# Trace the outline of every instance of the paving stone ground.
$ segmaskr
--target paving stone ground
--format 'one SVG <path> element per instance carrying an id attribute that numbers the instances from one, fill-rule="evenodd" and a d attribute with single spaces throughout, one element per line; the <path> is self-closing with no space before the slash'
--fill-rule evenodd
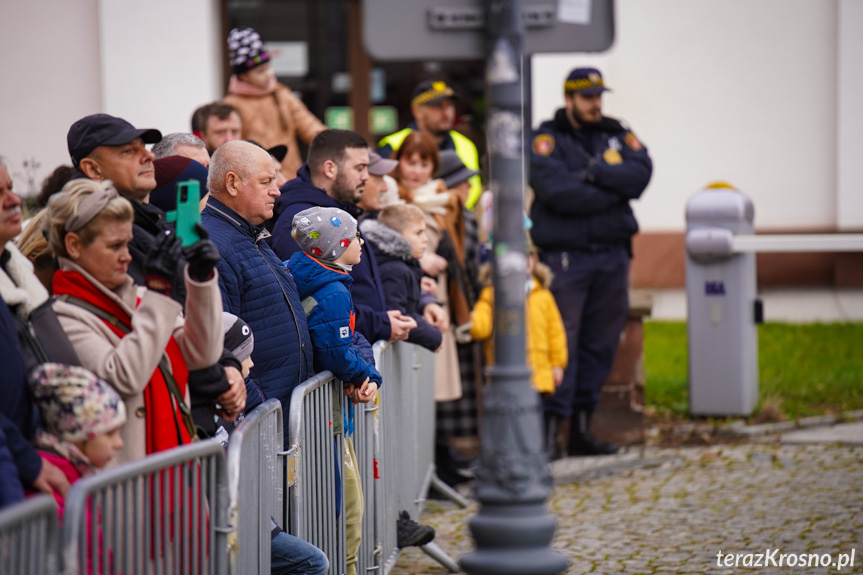
<path id="1" fill-rule="evenodd" d="M 608 573 L 665 575 L 755 573 L 863 573 L 863 446 L 781 444 L 777 442 L 755 443 L 669 449 L 650 448 L 608 458 L 571 459 L 556 463 L 553 469 L 556 484 L 546 506 L 559 522 L 552 546 L 570 559 L 567 574 Z M 421 521 L 434 525 L 439 546 L 456 560 L 473 548 L 467 522 L 478 508 L 459 509 L 449 502 L 431 502 Z M 755 554 L 778 548 L 773 558 L 778 562 L 781 554 L 814 554 L 829 554 L 831 562 L 854 551 L 854 566 L 838 570 L 833 566 L 791 566 L 745 567 L 746 557 L 741 557 L 739 567 L 717 566 L 717 553 Z M 392 575 L 440 574 L 449 572 L 415 548 L 404 551 Z"/>

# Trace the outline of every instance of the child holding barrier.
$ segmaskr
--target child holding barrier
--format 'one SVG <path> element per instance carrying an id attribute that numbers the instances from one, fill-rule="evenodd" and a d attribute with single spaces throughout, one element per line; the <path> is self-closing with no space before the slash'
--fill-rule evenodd
<path id="1" fill-rule="evenodd" d="M 326 575 L 329 569 L 329 561 L 322 551 L 310 543 L 284 532 L 275 520 L 271 519 L 271 568 L 270 575 Z M 250 369 L 254 364 L 251 358 L 254 347 L 254 335 L 249 325 L 241 318 L 228 312 L 223 312 L 224 346 L 242 365 L 242 377 L 248 378 Z M 224 433 L 227 442 L 227 434 L 221 427 L 219 437 Z"/>
<path id="2" fill-rule="evenodd" d="M 357 221 L 345 211 L 330 207 L 313 207 L 295 214 L 292 224 L 292 236 L 303 251 L 294 252 L 287 264 L 294 278 L 307 315 L 309 332 L 314 346 L 314 366 L 316 371 L 330 370 L 344 385 L 344 394 L 349 398 L 345 412 L 344 474 L 347 575 L 356 575 L 357 553 L 360 545 L 364 502 L 355 452 L 351 438 L 353 423 L 353 402 L 366 403 L 373 399 L 382 379 L 374 364 L 371 348 L 367 340 L 354 330 L 355 316 L 350 290 L 352 279 L 348 272 L 361 260 L 362 242 L 357 227 Z"/>
<path id="3" fill-rule="evenodd" d="M 374 253 L 382 281 L 387 306 L 413 318 L 417 323 L 417 327 L 411 330 L 407 341 L 437 352 L 442 342 L 442 329 L 446 329 L 448 325 L 436 326 L 425 320 L 421 312 L 428 301 L 437 301 L 434 297 L 421 291 L 422 270 L 418 259 L 424 255 L 428 242 L 425 217 L 421 209 L 411 204 L 397 204 L 384 207 L 376 219 L 364 220 L 360 226 Z"/>

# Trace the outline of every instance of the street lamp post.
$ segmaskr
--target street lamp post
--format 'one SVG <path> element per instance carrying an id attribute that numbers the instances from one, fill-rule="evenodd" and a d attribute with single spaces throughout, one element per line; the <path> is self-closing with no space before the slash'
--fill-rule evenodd
<path id="1" fill-rule="evenodd" d="M 491 166 L 491 188 L 494 200 L 494 221 L 493 246 L 495 305 L 495 365 L 489 370 L 491 383 L 485 396 L 480 460 L 476 475 L 476 494 L 482 508 L 469 522 L 477 549 L 461 558 L 461 566 L 468 574 L 549 575 L 562 572 L 567 566 L 566 558 L 549 548 L 555 530 L 555 520 L 544 508 L 551 486 L 550 472 L 541 442 L 539 397 L 530 384 L 530 371 L 526 364 L 525 330 L 526 242 L 523 214 L 524 206 L 524 158 L 522 76 L 521 66 L 523 33 L 521 0 L 485 0 L 487 31 L 487 62 L 486 71 L 488 114 L 487 133 Z"/>

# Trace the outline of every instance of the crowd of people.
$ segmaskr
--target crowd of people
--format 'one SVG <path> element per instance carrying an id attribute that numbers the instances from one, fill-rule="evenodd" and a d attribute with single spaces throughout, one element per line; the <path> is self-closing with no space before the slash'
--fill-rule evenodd
<path id="1" fill-rule="evenodd" d="M 71 482 L 99 470 L 229 431 L 259 404 L 273 397 L 283 403 L 286 428 L 292 389 L 319 371 L 330 370 L 344 383 L 344 409 L 335 419 L 344 433 L 344 491 L 348 573 L 355 573 L 363 510 L 362 493 L 351 440 L 353 404 L 372 401 L 378 390 L 399 382 L 382 381 L 370 349 L 373 342 L 403 340 L 435 351 L 436 459 L 439 477 L 451 485 L 468 480 L 475 450 L 485 366 L 493 362 L 493 297 L 487 253 L 491 201 L 479 202 L 482 190 L 476 146 L 453 128 L 456 94 L 443 80 L 420 83 L 411 102 L 414 124 L 372 146 L 357 132 L 328 129 L 272 74 L 267 48 L 253 29 L 234 29 L 227 40 L 232 74 L 226 98 L 193 111 L 190 132 L 164 135 L 106 114 L 87 115 L 70 126 L 66 137 L 71 166 L 59 166 L 44 183 L 38 210 L 26 223 L 7 167 L 0 157 L 0 358 L 5 369 L 0 394 L 0 470 L 0 508 L 39 491 L 53 494 L 60 506 Z M 536 199 L 530 214 L 542 229 L 527 261 L 527 342 L 535 389 L 546 398 L 546 448 L 552 458 L 560 456 L 556 421 L 571 414 L 573 394 L 579 399 L 569 449 L 572 454 L 611 453 L 616 447 L 595 440 L 581 414 L 596 409 L 597 393 L 614 353 L 607 342 L 599 354 L 593 331 L 602 315 L 582 325 L 567 288 L 555 290 L 551 270 L 569 283 L 582 253 L 599 269 L 614 254 L 617 275 L 578 296 L 580 309 L 609 308 L 602 298 L 621 297 L 619 266 L 628 264 L 631 211 L 627 203 L 645 188 L 651 168 L 645 149 L 630 131 L 597 113 L 597 95 L 605 89 L 597 70 L 576 69 L 566 83 L 567 107 L 533 139 Z M 276 528 L 272 531 L 273 573 L 326 573 L 329 560 L 317 548 Z M 197 181 L 200 220 L 191 239 L 176 228 L 179 182 Z M 399 547 L 429 543 L 435 533 L 402 513 L 398 521 Z M 620 336 L 619 312 L 600 331 L 607 340 Z M 590 367 L 591 384 L 579 387 L 578 364 Z M 302 160 L 296 137 L 308 143 L 308 156 Z M 567 145 L 583 165 L 568 166 Z M 576 232 L 584 245 L 569 245 Z M 620 220 L 629 227 L 608 232 Z M 562 317 L 555 300 L 566 303 Z"/>

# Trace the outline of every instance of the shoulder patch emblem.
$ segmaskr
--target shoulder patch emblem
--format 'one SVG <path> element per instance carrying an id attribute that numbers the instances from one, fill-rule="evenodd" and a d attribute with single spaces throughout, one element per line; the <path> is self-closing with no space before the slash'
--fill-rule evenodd
<path id="1" fill-rule="evenodd" d="M 534 137 L 532 144 L 532 149 L 534 153 L 543 156 L 549 156 L 553 151 L 555 143 L 554 137 L 549 134 L 541 133 Z"/>
<path id="2" fill-rule="evenodd" d="M 345 338 L 349 338 L 350 336 L 350 328 L 349 326 L 339 327 L 339 337 L 343 339 Z"/>
<path id="3" fill-rule="evenodd" d="M 630 148 L 636 151 L 639 151 L 643 149 L 643 146 L 636 136 L 632 132 L 628 132 L 625 137 L 625 141 Z"/>

